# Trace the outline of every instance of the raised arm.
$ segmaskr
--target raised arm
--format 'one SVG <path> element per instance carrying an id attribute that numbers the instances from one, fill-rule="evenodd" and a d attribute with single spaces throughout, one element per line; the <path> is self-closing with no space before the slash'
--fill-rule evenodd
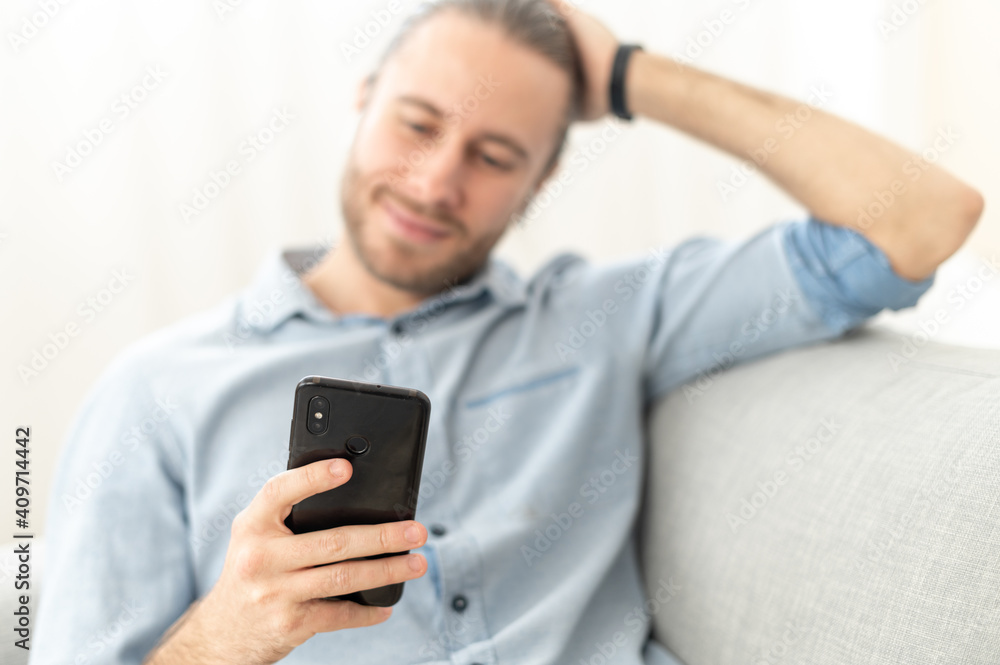
<path id="1" fill-rule="evenodd" d="M 821 220 L 858 231 L 885 253 L 895 273 L 909 280 L 924 280 L 963 244 L 981 216 L 985 201 L 976 190 L 910 151 L 851 122 L 810 106 L 806 121 L 802 102 L 739 84 L 660 55 L 641 51 L 633 53 L 625 79 L 626 101 L 631 112 L 667 124 L 744 160 L 762 150 L 768 153 L 759 169 Z M 609 112 L 608 85 L 618 39 L 597 20 L 562 1 L 560 7 L 569 20 L 582 57 L 588 89 L 586 119 L 598 119 Z"/>

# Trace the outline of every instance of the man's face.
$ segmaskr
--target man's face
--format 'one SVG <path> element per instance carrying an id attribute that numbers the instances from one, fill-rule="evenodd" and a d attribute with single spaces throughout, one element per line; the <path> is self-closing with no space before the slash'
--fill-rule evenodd
<path id="1" fill-rule="evenodd" d="M 523 209 L 547 175 L 544 171 L 565 118 L 571 85 L 569 77 L 549 59 L 507 38 L 499 28 L 451 11 L 432 17 L 409 36 L 381 70 L 374 85 L 364 87 L 360 103 L 365 111 L 354 139 L 342 185 L 343 212 L 352 247 L 367 270 L 382 281 L 409 292 L 428 296 L 464 279 L 482 265 L 514 216 Z"/>

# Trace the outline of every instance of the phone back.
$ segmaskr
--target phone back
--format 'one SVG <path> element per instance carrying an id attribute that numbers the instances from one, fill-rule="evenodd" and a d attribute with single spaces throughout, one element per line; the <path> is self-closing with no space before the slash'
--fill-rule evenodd
<path id="1" fill-rule="evenodd" d="M 430 403 L 426 395 L 418 390 L 315 376 L 303 378 L 296 387 L 289 448 L 289 470 L 318 460 L 339 457 L 349 459 L 354 469 L 351 478 L 343 485 L 307 498 L 294 506 L 285 523 L 295 534 L 348 525 L 375 524 L 414 519 L 429 421 Z M 401 598 L 403 583 L 339 596 L 366 605 L 387 606 L 395 604 Z M 401 555 L 406 552 L 394 552 L 367 558 Z"/>

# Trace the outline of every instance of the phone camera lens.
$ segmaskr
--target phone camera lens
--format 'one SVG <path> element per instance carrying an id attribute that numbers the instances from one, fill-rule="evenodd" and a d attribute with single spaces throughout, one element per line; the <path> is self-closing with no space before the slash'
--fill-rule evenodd
<path id="1" fill-rule="evenodd" d="M 327 430 L 330 410 L 330 404 L 328 400 L 320 396 L 315 396 L 309 400 L 308 409 L 307 428 L 311 434 L 322 434 Z"/>

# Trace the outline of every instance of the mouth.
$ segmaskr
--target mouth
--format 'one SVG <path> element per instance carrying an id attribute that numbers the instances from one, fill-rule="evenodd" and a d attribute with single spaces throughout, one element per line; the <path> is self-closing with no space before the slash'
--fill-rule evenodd
<path id="1" fill-rule="evenodd" d="M 387 196 L 383 196 L 381 200 L 381 208 L 385 213 L 391 231 L 395 234 L 415 243 L 424 244 L 432 244 L 440 241 L 452 235 L 452 231 L 442 224 L 414 214 L 392 200 Z"/>

